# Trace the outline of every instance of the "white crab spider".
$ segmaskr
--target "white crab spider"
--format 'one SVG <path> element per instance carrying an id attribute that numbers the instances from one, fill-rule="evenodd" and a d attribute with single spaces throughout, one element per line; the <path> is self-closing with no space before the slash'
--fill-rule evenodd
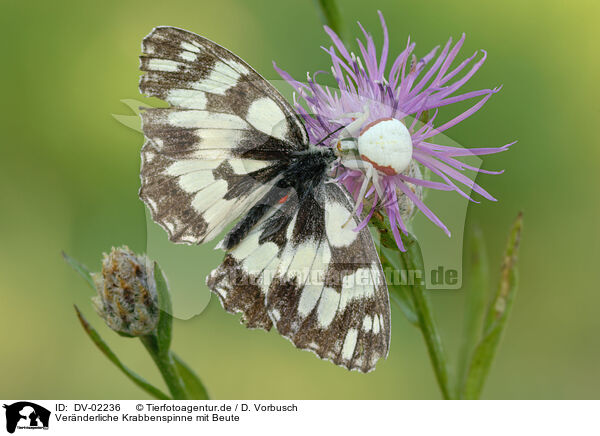
<path id="1" fill-rule="evenodd" d="M 350 217 L 354 216 L 365 197 L 369 184 L 372 183 L 380 199 L 384 198 L 383 187 L 380 181 L 380 176 L 385 175 L 389 176 L 402 173 L 410 166 L 412 158 L 412 140 L 409 132 L 405 125 L 399 120 L 394 118 L 382 118 L 363 126 L 369 115 L 367 107 L 363 113 L 355 114 L 345 114 L 344 117 L 351 117 L 356 119 L 343 129 L 343 136 L 338 140 L 337 147 L 340 164 L 347 168 L 363 171 L 364 179 L 355 202 L 354 208 Z M 349 222 L 350 218 L 344 225 Z"/>

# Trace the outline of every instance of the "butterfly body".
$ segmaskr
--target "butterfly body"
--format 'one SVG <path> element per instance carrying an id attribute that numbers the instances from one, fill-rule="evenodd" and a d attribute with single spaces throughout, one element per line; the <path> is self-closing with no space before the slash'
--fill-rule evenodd
<path id="1" fill-rule="evenodd" d="M 275 185 L 237 224 L 228 234 L 220 246 L 225 249 L 231 249 L 237 245 L 272 207 L 287 201 L 291 190 L 297 193 L 301 204 L 306 196 L 313 195 L 316 188 L 323 183 L 331 166 L 336 157 L 332 150 L 324 148 L 320 150 L 315 148 L 302 152 L 295 153 L 290 159 L 280 178 Z"/>
<path id="2" fill-rule="evenodd" d="M 308 350 L 343 367 L 364 372 L 371 371 L 379 358 L 387 356 L 390 338 L 390 311 L 386 283 L 373 241 L 367 228 L 355 231 L 360 219 L 353 215 L 353 199 L 345 189 L 333 182 L 329 174 L 337 155 L 332 148 L 310 144 L 302 119 L 279 93 L 245 62 L 224 48 L 196 34 L 171 27 L 157 27 L 143 40 L 140 89 L 145 94 L 161 98 L 170 104 L 169 108 L 147 109 L 142 115 L 146 143 L 142 149 L 140 198 L 146 203 L 155 221 L 163 227 L 173 242 L 195 244 L 212 240 L 230 224 L 237 221 L 218 246 L 226 251 L 224 262 L 207 277 L 207 284 L 228 312 L 242 312 L 242 321 L 250 328 L 275 329 L 299 348 Z"/>

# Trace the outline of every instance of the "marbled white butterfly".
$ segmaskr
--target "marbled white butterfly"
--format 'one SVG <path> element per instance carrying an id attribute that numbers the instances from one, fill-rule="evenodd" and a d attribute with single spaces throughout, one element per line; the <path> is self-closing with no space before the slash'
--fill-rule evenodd
<path id="1" fill-rule="evenodd" d="M 359 218 L 352 216 L 353 201 L 351 196 L 330 178 L 330 169 L 336 157 L 335 149 L 311 144 L 301 118 L 279 92 L 245 62 L 226 49 L 198 35 L 172 27 L 156 27 L 142 42 L 140 91 L 144 94 L 157 97 L 169 103 L 171 107 L 146 109 L 142 114 L 145 142 L 142 153 L 140 197 L 150 209 L 153 219 L 167 231 L 171 242 L 197 244 L 211 241 L 232 222 L 238 220 L 219 245 L 226 253 L 223 263 L 208 276 L 207 285 L 219 298 L 223 307 L 231 313 L 241 312 L 246 327 L 270 330 L 273 325 L 298 348 L 312 351 L 320 357 L 351 370 L 372 371 L 379 358 L 387 356 L 390 342 L 390 309 L 386 283 L 378 256 L 368 228 L 355 231 Z"/>

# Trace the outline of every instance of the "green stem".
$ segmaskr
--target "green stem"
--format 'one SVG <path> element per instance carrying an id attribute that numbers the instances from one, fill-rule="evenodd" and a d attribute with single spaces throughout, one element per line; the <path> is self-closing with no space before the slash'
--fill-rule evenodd
<path id="1" fill-rule="evenodd" d="M 411 298 L 418 321 L 417 325 L 422 333 L 440 390 L 444 399 L 453 399 L 449 382 L 449 376 L 447 360 L 432 312 L 429 300 L 425 293 L 425 289 L 422 282 L 416 282 L 407 284 L 408 292 Z M 417 242 L 411 235 L 403 235 L 403 241 L 406 251 L 399 253 L 409 277 L 411 272 L 421 271 L 421 277 L 425 276 L 424 271 L 423 259 Z M 377 229 L 381 236 L 381 246 L 399 251 L 387 222 L 385 222 L 382 216 L 374 216 L 371 222 Z"/>
<path id="2" fill-rule="evenodd" d="M 170 350 L 160 352 L 156 336 L 151 335 L 140 337 L 142 342 L 154 361 L 162 376 L 174 400 L 175 399 L 189 399 L 183 383 L 177 370 L 176 363 Z"/>
<path id="3" fill-rule="evenodd" d="M 339 8 L 337 5 L 335 0 L 314 0 L 317 7 L 320 13 L 322 22 L 329 27 L 344 41 L 345 37 L 345 31 Z"/>
<path id="4" fill-rule="evenodd" d="M 416 285 L 412 287 L 411 293 L 419 321 L 419 326 L 425 340 L 430 358 L 433 366 L 437 381 L 444 399 L 452 399 L 451 392 L 449 388 L 449 379 L 446 359 L 440 336 L 437 327 L 433 318 L 430 304 L 422 286 Z"/>

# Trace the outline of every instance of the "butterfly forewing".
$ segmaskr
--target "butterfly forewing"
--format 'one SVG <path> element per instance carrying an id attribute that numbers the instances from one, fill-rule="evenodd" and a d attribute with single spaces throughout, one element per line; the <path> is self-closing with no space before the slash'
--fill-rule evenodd
<path id="1" fill-rule="evenodd" d="M 248 150 L 264 148 L 261 140 L 267 140 L 270 135 L 285 142 L 277 144 L 277 151 L 305 149 L 308 143 L 308 136 L 301 120 L 283 96 L 268 82 L 240 58 L 212 41 L 190 32 L 172 27 L 156 27 L 142 42 L 141 69 L 147 73 L 141 77 L 140 90 L 145 94 L 161 98 L 183 112 L 176 115 L 168 114 L 185 127 L 193 128 L 200 124 L 202 128 L 239 128 L 258 134 L 246 143 Z M 186 109 L 199 112 L 187 113 Z"/>
<path id="2" fill-rule="evenodd" d="M 162 225 L 174 242 L 199 243 L 214 238 L 229 223 L 242 215 L 273 186 L 288 154 L 307 149 L 307 135 L 302 123 L 284 98 L 265 80 L 242 60 L 224 48 L 196 34 L 170 27 L 157 27 L 142 42 L 141 68 L 145 73 L 140 80 L 140 90 L 147 95 L 161 98 L 169 103 L 171 107 L 145 110 L 142 114 L 143 130 L 147 140 L 142 152 L 141 187 L 140 195 L 149 207 L 155 221 Z"/>

